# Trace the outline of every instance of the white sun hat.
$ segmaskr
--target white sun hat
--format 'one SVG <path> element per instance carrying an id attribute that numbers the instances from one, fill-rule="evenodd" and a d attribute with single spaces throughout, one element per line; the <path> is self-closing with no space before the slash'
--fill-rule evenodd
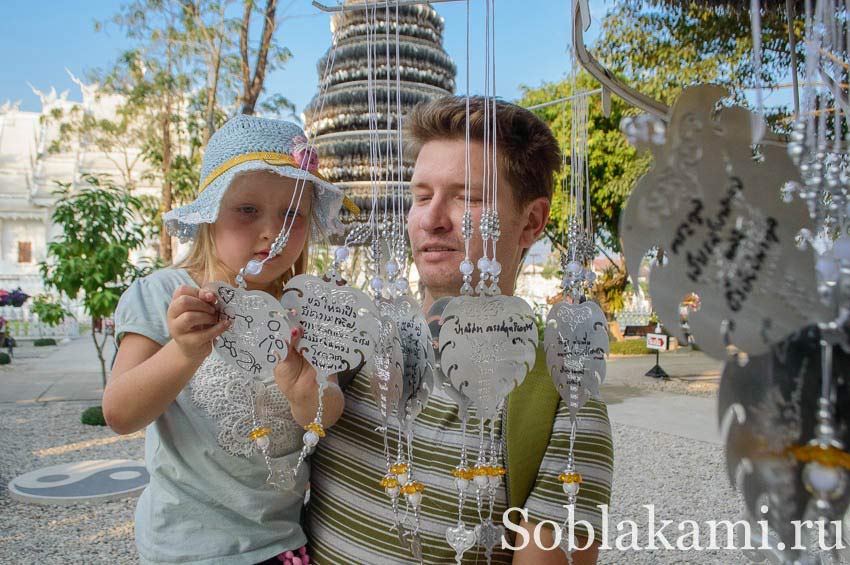
<path id="1" fill-rule="evenodd" d="M 198 196 L 193 202 L 172 210 L 162 216 L 169 233 L 184 242 L 193 239 L 201 223 L 214 223 L 218 217 L 221 199 L 236 176 L 249 171 L 266 170 L 288 178 L 308 180 L 314 188 L 313 215 L 323 233 L 334 234 L 342 231 L 342 225 L 338 218 L 340 209 L 343 204 L 355 213 L 356 206 L 344 195 L 342 190 L 318 174 L 318 156 L 315 149 L 309 146 L 302 130 L 298 125 L 289 122 L 239 114 L 230 120 L 210 138 L 203 159 Z"/>

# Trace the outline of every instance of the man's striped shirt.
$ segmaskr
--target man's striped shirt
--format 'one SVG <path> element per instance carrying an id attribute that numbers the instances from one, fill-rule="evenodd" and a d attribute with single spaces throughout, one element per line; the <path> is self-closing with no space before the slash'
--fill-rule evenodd
<path id="1" fill-rule="evenodd" d="M 372 395 L 368 377 L 360 372 L 345 389 L 345 411 L 337 424 L 330 428 L 311 459 L 311 500 L 308 513 L 308 532 L 312 562 L 319 564 L 360 564 L 417 563 L 393 530 L 393 513 L 389 498 L 378 482 L 386 473 L 386 461 L 380 415 Z M 455 563 L 454 552 L 446 540 L 446 528 L 456 526 L 458 519 L 458 495 L 451 472 L 459 463 L 462 436 L 457 404 L 438 386 L 414 424 L 413 467 L 416 480 L 425 485 L 421 506 L 420 531 L 424 563 Z M 611 431 L 605 404 L 591 399 L 579 412 L 578 429 L 574 449 L 577 469 L 583 478 L 576 507 L 576 519 L 587 520 L 598 534 L 601 528 L 601 513 L 597 505 L 609 503 L 613 466 Z M 560 401 L 549 444 L 534 487 L 526 502 L 530 521 L 553 520 L 561 524 L 566 517 L 566 497 L 557 478 L 566 465 L 571 424 L 567 407 Z M 479 523 L 474 486 L 470 485 L 463 510 L 463 520 L 469 529 Z M 497 491 L 492 520 L 501 525 L 507 499 L 504 481 Z M 466 438 L 471 465 L 477 454 L 477 420 L 473 417 Z M 464 554 L 464 563 L 486 563 L 483 549 L 477 546 Z M 491 563 L 510 563 L 513 555 L 496 544 Z M 391 427 L 390 450 L 395 453 L 397 432 Z M 495 428 L 497 442 L 501 442 L 501 421 L 496 421 Z M 404 517 L 404 496 L 399 494 L 399 515 Z M 576 527 L 578 535 L 586 535 L 582 528 Z"/>

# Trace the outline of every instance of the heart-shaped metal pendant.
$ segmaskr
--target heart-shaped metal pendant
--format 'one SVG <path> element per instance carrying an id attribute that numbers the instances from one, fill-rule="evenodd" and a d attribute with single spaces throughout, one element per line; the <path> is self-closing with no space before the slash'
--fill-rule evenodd
<path id="1" fill-rule="evenodd" d="M 299 343 L 299 350 L 317 373 L 317 382 L 325 384 L 329 375 L 352 370 L 364 364 L 366 360 L 375 354 L 380 329 L 377 310 L 371 300 L 361 291 L 310 275 L 298 275 L 289 281 L 283 293 L 281 302 L 284 307 L 291 311 L 304 329 L 304 333 Z"/>
<path id="2" fill-rule="evenodd" d="M 567 405 L 573 418 L 590 396 L 599 396 L 599 386 L 606 376 L 606 357 L 609 352 L 609 340 L 607 332 L 607 322 L 603 311 L 595 302 L 589 301 L 579 304 L 572 304 L 562 300 L 552 307 L 548 315 L 544 335 L 544 345 L 548 368 L 559 394 Z"/>
<path id="3" fill-rule="evenodd" d="M 433 386 L 433 369 L 435 363 L 430 331 L 419 306 L 413 298 L 407 296 L 390 300 L 381 300 L 378 304 L 382 315 L 393 320 L 398 330 L 401 341 L 404 358 L 404 366 L 401 396 L 398 403 L 398 416 L 402 429 L 409 429 L 414 420 L 425 406 Z"/>
<path id="4" fill-rule="evenodd" d="M 212 284 L 211 289 L 219 299 L 219 315 L 221 319 L 229 319 L 233 324 L 214 341 L 214 348 L 225 362 L 254 375 L 271 375 L 276 365 L 287 356 L 289 345 L 290 327 L 285 310 L 277 299 L 263 291 L 249 291 L 220 282 Z"/>
<path id="5" fill-rule="evenodd" d="M 442 368 L 454 388 L 469 397 L 481 421 L 487 421 L 496 415 L 500 404 L 514 388 L 523 382 L 527 373 L 535 363 L 538 334 L 531 308 L 521 297 L 499 295 L 495 296 L 461 296 L 452 299 L 444 310 L 439 338 Z"/>
<path id="6" fill-rule="evenodd" d="M 447 528 L 446 533 L 446 540 L 455 552 L 455 559 L 458 564 L 462 563 L 462 557 L 465 552 L 475 546 L 476 542 L 476 534 L 475 530 L 466 528 L 462 523 L 454 527 Z"/>

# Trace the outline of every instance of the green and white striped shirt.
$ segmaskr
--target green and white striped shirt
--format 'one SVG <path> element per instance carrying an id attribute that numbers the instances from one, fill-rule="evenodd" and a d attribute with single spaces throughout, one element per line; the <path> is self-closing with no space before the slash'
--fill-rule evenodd
<path id="1" fill-rule="evenodd" d="M 308 533 L 312 562 L 325 565 L 417 563 L 392 530 L 394 521 L 390 500 L 379 483 L 386 471 L 381 420 L 366 376 L 361 373 L 345 388 L 345 410 L 340 420 L 330 429 L 311 458 L 311 499 L 308 512 Z M 454 554 L 445 537 L 446 529 L 457 524 L 458 497 L 451 471 L 458 465 L 462 435 L 457 404 L 438 386 L 415 423 L 413 462 L 415 479 L 425 485 L 421 506 L 421 538 L 424 563 L 455 563 Z M 577 468 L 583 479 L 576 506 L 576 519 L 587 520 L 598 534 L 601 529 L 601 513 L 597 505 L 609 503 L 613 468 L 613 453 L 610 425 L 605 404 L 591 399 L 581 411 L 574 450 Z M 553 520 L 561 524 L 566 517 L 566 497 L 557 478 L 565 467 L 569 448 L 570 422 L 567 407 L 560 402 L 549 443 L 533 489 L 526 502 L 530 521 Z M 469 529 L 480 522 L 472 484 L 463 509 L 464 522 Z M 499 524 L 507 507 L 504 481 L 497 491 L 492 520 Z M 464 554 L 464 563 L 485 563 L 483 548 L 477 546 Z M 471 462 L 477 453 L 477 420 L 466 437 Z M 500 549 L 500 543 L 494 550 L 492 563 L 512 563 L 511 551 Z M 496 440 L 501 441 L 501 422 L 495 422 Z M 391 448 L 394 452 L 396 432 L 391 428 Z M 404 499 L 400 494 L 400 515 L 404 515 Z M 585 531 L 577 524 L 576 533 L 586 535 Z"/>

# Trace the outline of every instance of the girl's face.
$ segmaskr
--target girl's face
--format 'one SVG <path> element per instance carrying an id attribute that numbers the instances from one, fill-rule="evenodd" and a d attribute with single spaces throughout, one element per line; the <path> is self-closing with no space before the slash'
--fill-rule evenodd
<path id="1" fill-rule="evenodd" d="M 218 217 L 211 230 L 217 258 L 233 271 L 237 272 L 253 259 L 261 261 L 269 255 L 271 245 L 277 237 L 286 219 L 287 224 L 294 219 L 288 242 L 279 255 L 265 263 L 260 275 L 245 277 L 248 288 L 270 292 L 272 284 L 290 269 L 302 251 L 307 240 L 313 195 L 312 184 L 305 184 L 299 208 L 295 210 L 296 180 L 284 177 L 268 171 L 254 171 L 236 176 L 223 196 Z M 291 202 L 293 210 L 289 210 Z"/>

